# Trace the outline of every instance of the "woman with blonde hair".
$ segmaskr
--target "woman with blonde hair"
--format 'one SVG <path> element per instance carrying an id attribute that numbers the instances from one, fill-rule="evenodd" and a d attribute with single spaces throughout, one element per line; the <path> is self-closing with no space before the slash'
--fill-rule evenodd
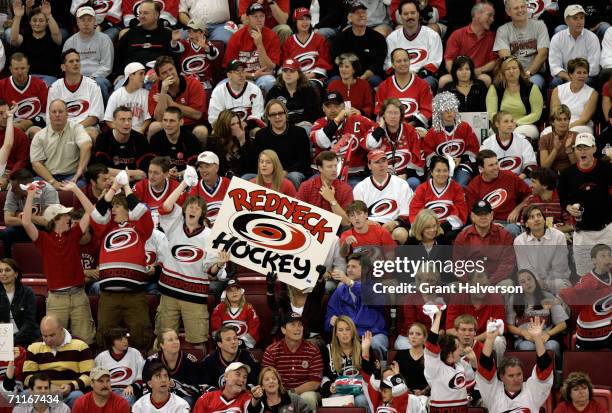
<path id="1" fill-rule="evenodd" d="M 257 408 L 259 403 L 263 403 L 263 413 L 310 413 L 312 411 L 305 402 L 297 394 L 288 392 L 284 387 L 280 375 L 274 367 L 268 366 L 262 369 L 259 375 L 258 384 L 263 389 L 263 396 L 253 407 Z"/>
<path id="2" fill-rule="evenodd" d="M 368 402 L 366 397 L 363 393 L 360 380 L 363 380 L 362 371 L 369 375 L 372 374 L 373 366 L 370 349 L 372 333 L 367 330 L 360 343 L 356 326 L 351 318 L 345 315 L 336 317 L 330 344 L 327 344 L 323 352 L 324 370 L 321 391 L 323 397 L 334 397 L 334 395 L 343 395 L 352 394 L 355 398 L 355 406 L 368 408 Z"/>
<path id="3" fill-rule="evenodd" d="M 520 62 L 513 56 L 509 56 L 498 60 L 495 71 L 495 78 L 487 93 L 486 104 L 490 120 L 494 119 L 495 115 L 501 110 L 511 113 L 517 125 L 516 132 L 536 140 L 539 136 L 539 131 L 536 125 L 541 116 L 543 107 L 543 96 L 537 85 L 531 83 Z"/>
<path id="4" fill-rule="evenodd" d="M 251 179 L 250 181 L 264 187 L 284 194 L 292 197 L 296 197 L 296 189 L 292 182 L 284 176 L 283 167 L 279 158 L 275 151 L 270 149 L 267 149 L 260 152 L 258 159 L 258 170 L 256 178 Z"/>
<path id="5" fill-rule="evenodd" d="M 555 408 L 554 413 L 573 413 L 577 412 L 586 413 L 606 413 L 606 409 L 599 403 L 593 399 L 593 386 L 590 378 L 586 373 L 580 372 L 571 372 L 565 380 L 561 389 L 561 398 L 564 400 Z"/>
<path id="6" fill-rule="evenodd" d="M 236 176 L 240 177 L 249 172 L 249 167 L 254 164 L 254 150 L 255 152 L 254 138 L 245 130 L 245 126 L 241 121 L 239 116 L 231 110 L 227 109 L 220 113 L 213 127 L 212 136 L 208 141 L 210 144 L 207 149 L 218 155 L 221 164 L 220 167 L 221 174 L 229 177 Z"/>

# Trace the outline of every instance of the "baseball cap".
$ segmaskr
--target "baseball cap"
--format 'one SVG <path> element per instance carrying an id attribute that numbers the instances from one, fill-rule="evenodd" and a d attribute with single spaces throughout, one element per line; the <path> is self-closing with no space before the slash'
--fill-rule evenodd
<path id="1" fill-rule="evenodd" d="M 300 7 L 296 9 L 295 8 L 293 15 L 293 19 L 296 21 L 301 19 L 305 16 L 307 16 L 311 17 L 311 15 L 310 10 L 304 7 Z"/>
<path id="2" fill-rule="evenodd" d="M 206 22 L 200 19 L 190 19 L 187 25 L 187 27 L 192 29 L 199 30 L 203 31 L 203 32 L 207 31 L 207 26 Z"/>
<path id="3" fill-rule="evenodd" d="M 349 9 L 351 13 L 355 12 L 355 11 L 360 9 L 367 10 L 367 8 L 362 2 L 356 1 L 358 2 L 354 2 L 351 4 Z"/>
<path id="4" fill-rule="evenodd" d="M 300 65 L 298 61 L 293 59 L 286 59 L 283 63 L 281 69 L 287 69 L 296 71 L 300 69 Z"/>
<path id="5" fill-rule="evenodd" d="M 76 13 L 76 17 L 79 18 L 86 15 L 94 16 L 95 18 L 95 11 L 92 7 L 88 6 L 84 6 L 79 8 Z"/>
<path id="6" fill-rule="evenodd" d="M 240 284 L 239 284 L 238 280 L 234 279 L 230 279 L 225 287 L 225 290 L 227 290 L 232 287 L 241 288 Z"/>
<path id="7" fill-rule="evenodd" d="M 255 13 L 256 12 L 264 12 L 265 14 L 265 9 L 263 5 L 259 3 L 255 2 L 254 1 L 247 9 L 246 15 L 251 15 Z"/>
<path id="8" fill-rule="evenodd" d="M 576 147 L 580 145 L 583 145 L 591 147 L 596 146 L 595 138 L 592 134 L 585 132 L 581 133 L 579 133 L 576 137 L 573 147 Z"/>
<path id="9" fill-rule="evenodd" d="M 472 212 L 476 214 L 485 213 L 491 213 L 493 210 L 491 205 L 488 201 L 484 200 L 479 200 L 478 202 L 474 204 L 472 208 Z"/>
<path id="10" fill-rule="evenodd" d="M 325 96 L 323 103 L 324 104 L 331 102 L 341 104 L 345 101 L 343 97 L 340 93 L 333 91 L 332 92 L 328 92 Z"/>
<path id="11" fill-rule="evenodd" d="M 375 161 L 381 158 L 386 158 L 386 154 L 383 150 L 377 149 L 376 150 L 372 150 L 368 152 L 367 158 L 368 162 Z"/>
<path id="12" fill-rule="evenodd" d="M 93 368 L 90 372 L 90 379 L 94 381 L 99 379 L 106 375 L 110 376 L 110 374 L 109 370 L 103 367 L 99 366 Z"/>
<path id="13" fill-rule="evenodd" d="M 225 374 L 226 374 L 231 371 L 235 371 L 241 368 L 243 368 L 249 373 L 251 372 L 251 368 L 246 364 L 239 362 L 232 362 L 227 366 L 225 370 Z"/>
<path id="14" fill-rule="evenodd" d="M 292 313 L 286 313 L 283 317 L 282 321 L 281 322 L 281 326 L 285 326 L 287 324 L 295 321 L 299 321 L 303 322 L 303 319 L 301 315 L 295 312 L 290 312 Z"/>
<path id="15" fill-rule="evenodd" d="M 214 152 L 208 151 L 204 151 L 198 155 L 196 164 L 202 163 L 215 164 L 219 165 L 219 158 Z"/>
<path id="16" fill-rule="evenodd" d="M 228 73 L 230 71 L 234 71 L 241 67 L 244 68 L 246 67 L 246 64 L 242 61 L 235 59 L 228 64 L 227 69 Z"/>
<path id="17" fill-rule="evenodd" d="M 138 62 L 132 62 L 125 66 L 124 70 L 124 74 L 126 78 L 131 74 L 132 74 L 140 70 L 146 70 L 145 66 Z"/>
<path id="18" fill-rule="evenodd" d="M 575 4 L 567 6 L 564 12 L 564 18 L 566 18 L 570 16 L 573 16 L 577 14 L 582 13 L 586 15 L 586 13 L 584 9 L 581 5 Z"/>
<path id="19" fill-rule="evenodd" d="M 56 218 L 58 215 L 70 213 L 73 209 L 72 207 L 69 208 L 64 206 L 60 204 L 50 204 L 45 210 L 43 214 L 43 218 L 47 221 L 49 222 Z"/>

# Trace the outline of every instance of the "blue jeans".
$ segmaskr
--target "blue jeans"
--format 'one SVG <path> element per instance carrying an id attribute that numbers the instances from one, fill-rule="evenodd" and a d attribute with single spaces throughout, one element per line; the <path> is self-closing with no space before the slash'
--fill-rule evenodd
<path id="1" fill-rule="evenodd" d="M 233 33 L 225 28 L 225 23 L 218 23 L 216 24 L 208 24 L 208 31 L 210 35 L 209 40 L 218 40 L 224 42 L 226 45 L 229 41 L 229 40 Z"/>
<path id="2" fill-rule="evenodd" d="M 420 180 L 416 177 L 409 177 L 408 176 L 407 181 L 410 187 L 413 191 L 415 191 L 417 187 L 421 184 Z"/>
<path id="3" fill-rule="evenodd" d="M 378 352 L 382 360 L 386 360 L 387 353 L 389 346 L 389 342 L 388 335 L 383 333 L 374 334 L 371 341 L 371 349 Z"/>
<path id="4" fill-rule="evenodd" d="M 516 338 L 515 342 L 515 346 L 517 350 L 526 351 L 535 351 L 535 343 L 529 341 L 522 338 Z M 553 339 L 549 339 L 545 344 L 545 350 L 552 350 L 555 354 L 558 359 L 561 355 L 561 348 L 560 343 Z"/>
<path id="5" fill-rule="evenodd" d="M 394 346 L 395 350 L 403 350 L 410 349 L 411 347 L 408 337 L 407 337 L 403 335 L 398 335 L 394 343 Z"/>
<path id="6" fill-rule="evenodd" d="M 288 179 L 292 182 L 296 189 L 297 190 L 298 190 L 301 183 L 305 180 L 305 176 L 303 173 L 294 171 L 292 172 L 288 172 L 287 179 Z"/>
<path id="7" fill-rule="evenodd" d="M 540 74 L 534 74 L 530 77 L 530 81 L 538 86 L 538 87 L 541 91 L 544 90 L 544 89 L 546 85 L 546 81 L 544 77 Z"/>
<path id="8" fill-rule="evenodd" d="M 382 81 L 383 80 L 380 76 L 376 75 L 372 75 L 369 79 L 368 77 L 368 81 L 373 89 L 377 87 Z"/>
<path id="9" fill-rule="evenodd" d="M 73 407 L 73 405 L 76 401 L 78 399 L 84 395 L 83 391 L 77 390 L 76 390 L 71 392 L 64 398 L 63 402 L 71 408 Z"/>
<path id="10" fill-rule="evenodd" d="M 321 28 L 317 29 L 319 34 L 329 41 L 333 40 L 337 35 L 340 31 L 336 28 L 324 27 L 325 28 Z"/>
<path id="11" fill-rule="evenodd" d="M 111 41 L 115 42 L 119 36 L 120 30 L 118 27 L 113 26 L 103 32 L 105 34 L 111 39 Z"/>
<path id="12" fill-rule="evenodd" d="M 424 80 L 429 84 L 429 85 L 432 92 L 433 93 L 435 94 L 438 88 L 438 82 L 436 78 L 432 76 L 428 76 L 423 79 Z"/>
<path id="13" fill-rule="evenodd" d="M 63 174 L 65 175 L 59 174 L 55 174 L 57 175 L 53 175 L 53 177 L 56 181 L 61 183 L 62 182 L 69 180 L 73 178 L 75 174 Z M 78 187 L 82 189 L 83 188 L 87 186 L 87 181 L 83 178 L 85 177 L 80 177 L 82 178 L 79 178 L 77 182 L 76 182 Z"/>
<path id="14" fill-rule="evenodd" d="M 58 78 L 53 76 L 38 74 L 32 74 L 32 76 L 36 77 L 44 81 L 47 86 L 50 87 Z"/>
<path id="15" fill-rule="evenodd" d="M 107 102 L 110 95 L 111 90 L 113 90 L 113 86 L 110 81 L 106 78 L 102 77 L 96 77 L 94 79 L 100 88 L 104 104 L 106 105 Z"/>
<path id="16" fill-rule="evenodd" d="M 113 392 L 126 400 L 129 404 L 131 406 L 134 404 L 137 399 L 135 395 L 131 396 L 125 396 L 123 393 L 123 389 L 117 388 L 112 390 L 114 391 Z"/>
<path id="17" fill-rule="evenodd" d="M 504 229 L 509 232 L 512 236 L 514 238 L 515 238 L 522 233 L 522 229 L 521 226 L 515 223 L 510 223 L 506 221 L 504 221 L 496 220 L 495 222 L 504 226 Z"/>
<path id="18" fill-rule="evenodd" d="M 276 80 L 275 76 L 271 75 L 265 75 L 261 76 L 255 80 L 256 85 L 261 88 L 264 93 L 265 96 L 274 85 L 276 81 Z"/>

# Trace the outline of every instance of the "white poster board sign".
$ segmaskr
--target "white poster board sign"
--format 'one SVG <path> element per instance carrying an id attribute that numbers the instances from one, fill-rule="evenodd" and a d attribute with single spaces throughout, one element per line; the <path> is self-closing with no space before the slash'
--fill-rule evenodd
<path id="1" fill-rule="evenodd" d="M 275 272 L 280 280 L 301 290 L 314 287 L 318 276 L 316 267 L 323 264 L 335 239 L 341 220 L 338 215 L 285 195 L 244 180 L 233 177 L 214 224 L 207 248 L 230 251 L 232 262 L 265 275 L 269 272 Z"/>
<path id="2" fill-rule="evenodd" d="M 14 361 L 14 356 L 13 331 L 13 325 L 9 323 L 2 323 L 0 326 L 0 361 Z"/>
<path id="3" fill-rule="evenodd" d="M 460 114 L 461 120 L 469 124 L 472 128 L 478 139 L 480 144 L 489 136 L 489 118 L 487 112 L 461 112 Z"/>

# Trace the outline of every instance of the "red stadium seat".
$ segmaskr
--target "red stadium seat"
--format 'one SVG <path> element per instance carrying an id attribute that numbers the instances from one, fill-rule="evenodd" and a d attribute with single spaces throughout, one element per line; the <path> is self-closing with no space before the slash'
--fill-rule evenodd
<path id="1" fill-rule="evenodd" d="M 265 348 L 269 344 L 272 342 L 273 338 L 269 334 L 273 324 L 273 315 L 267 303 L 267 299 L 266 295 L 256 294 L 258 295 L 252 295 L 248 294 L 248 288 L 244 288 L 247 290 L 246 299 L 254 308 L 260 320 L 260 329 L 259 327 L 260 336 L 259 347 Z"/>
<path id="2" fill-rule="evenodd" d="M 391 364 L 394 360 L 395 357 L 397 353 L 397 350 L 389 350 L 387 354 L 387 360 L 388 364 Z"/>
<path id="3" fill-rule="evenodd" d="M 567 378 L 570 372 L 581 371 L 589 375 L 594 386 L 612 386 L 612 376 L 608 369 L 612 362 L 612 351 L 566 351 L 563 356 L 563 379 Z"/>
<path id="4" fill-rule="evenodd" d="M 237 278 L 242 288 L 244 288 L 246 295 L 266 295 L 266 277 L 260 274 L 256 273 L 250 273 L 248 274 L 241 275 L 237 277 Z"/>
<path id="5" fill-rule="evenodd" d="M 487 411 L 487 409 L 483 407 L 469 407 L 468 409 L 468 413 L 486 413 Z"/>
<path id="6" fill-rule="evenodd" d="M 366 409 L 362 407 L 319 407 L 317 410 L 318 413 L 365 413 Z"/>
<path id="7" fill-rule="evenodd" d="M 36 246 L 31 243 L 14 243 L 12 246 L 12 256 L 21 266 L 23 274 L 44 274 L 41 254 Z"/>
<path id="8" fill-rule="evenodd" d="M 506 357 L 513 357 L 517 358 L 521 361 L 523 365 L 523 369 L 524 379 L 527 379 L 531 374 L 536 363 L 536 359 L 537 357 L 535 351 L 508 351 L 503 355 Z M 554 369 L 554 353 L 549 349 L 548 353 L 553 360 L 553 371 Z"/>
<path id="9" fill-rule="evenodd" d="M 612 391 L 608 389 L 599 389 L 597 388 L 593 390 L 594 401 L 595 400 L 598 402 L 610 413 L 612 413 Z"/>
<path id="10" fill-rule="evenodd" d="M 67 207 L 73 207 L 75 203 L 75 198 L 72 192 L 71 191 L 67 191 L 59 190 L 58 193 L 59 203 Z"/>

